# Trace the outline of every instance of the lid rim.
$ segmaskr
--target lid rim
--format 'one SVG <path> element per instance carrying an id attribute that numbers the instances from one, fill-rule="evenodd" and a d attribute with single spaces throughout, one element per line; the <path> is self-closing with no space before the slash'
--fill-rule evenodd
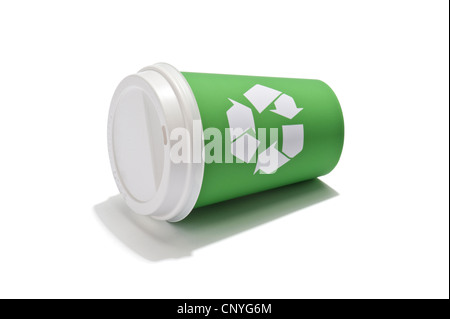
<path id="1" fill-rule="evenodd" d="M 142 69 L 136 74 L 125 78 L 117 88 L 112 99 L 108 121 L 108 148 L 115 181 L 128 206 L 138 214 L 149 215 L 156 219 L 174 222 L 184 219 L 193 209 L 200 193 L 204 171 L 204 161 L 202 156 L 198 156 L 200 163 L 195 163 L 191 160 L 186 163 L 173 163 L 170 157 L 170 133 L 172 129 L 180 127 L 187 130 L 190 139 L 189 150 L 192 155 L 194 150 L 194 120 L 200 125 L 203 132 L 200 114 L 195 97 L 187 81 L 181 73 L 171 65 L 164 63 L 158 63 Z M 155 125 L 157 130 L 161 126 L 165 138 L 161 141 L 154 141 L 155 137 L 148 131 L 148 138 L 155 143 L 168 143 L 164 147 L 164 160 L 159 162 L 163 169 L 161 185 L 157 187 L 155 197 L 146 202 L 138 201 L 128 190 L 128 185 L 123 181 L 117 165 L 116 152 L 113 137 L 115 130 L 115 118 L 121 94 L 133 82 L 123 84 L 126 79 L 136 76 L 142 80 L 140 89 L 145 90 L 148 95 L 154 95 L 155 99 L 143 108 L 151 108 L 159 114 L 159 121 Z M 155 158 L 151 158 L 150 166 L 154 166 Z M 122 130 L 120 134 L 129 134 L 126 130 Z M 200 140 L 202 153 L 204 145 Z M 140 146 L 140 142 L 130 141 Z M 139 183 L 139 180 L 132 180 L 133 183 Z M 145 166 L 144 171 L 149 164 L 145 162 Z M 128 110 L 128 104 L 124 108 Z"/>

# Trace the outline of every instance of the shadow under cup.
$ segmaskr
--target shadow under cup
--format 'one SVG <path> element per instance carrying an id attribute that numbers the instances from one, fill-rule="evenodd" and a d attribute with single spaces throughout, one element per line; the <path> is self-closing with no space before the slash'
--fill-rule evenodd
<path id="1" fill-rule="evenodd" d="M 326 200 L 338 195 L 336 191 L 317 178 L 267 191 L 195 209 L 186 219 L 178 223 L 170 223 L 159 221 L 149 217 L 136 214 L 127 206 L 119 195 L 112 197 L 106 201 L 95 206 L 94 210 L 102 223 L 112 235 L 130 249 L 147 260 L 156 261 L 190 256 L 197 249 L 240 233 L 276 219 Z"/>

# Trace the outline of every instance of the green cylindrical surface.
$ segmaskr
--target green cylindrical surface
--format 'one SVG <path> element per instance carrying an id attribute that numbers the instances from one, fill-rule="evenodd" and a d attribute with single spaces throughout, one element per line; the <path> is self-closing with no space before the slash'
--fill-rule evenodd
<path id="1" fill-rule="evenodd" d="M 234 163 L 219 162 L 206 163 L 201 191 L 195 207 L 199 207 L 218 202 L 321 176 L 330 172 L 337 164 L 342 151 L 344 139 L 344 126 L 342 112 L 337 97 L 328 85 L 318 80 L 229 75 L 182 72 L 193 92 L 198 105 L 204 130 L 210 127 L 220 129 L 222 138 L 222 158 L 234 158 Z M 260 142 L 266 139 L 266 143 L 260 143 L 253 158 L 254 162 L 249 163 L 236 161 L 226 140 L 229 135 L 226 129 L 231 127 L 226 113 L 236 104 L 241 109 L 251 110 L 254 121 L 255 130 L 251 130 L 247 133 Z M 258 159 L 270 145 L 269 128 L 276 128 L 278 132 L 278 141 L 273 146 L 280 154 L 282 166 L 273 173 L 267 174 L 256 171 Z M 303 141 L 283 139 L 283 125 L 292 127 L 297 137 L 301 125 Z M 267 128 L 266 132 L 257 133 L 259 128 Z M 238 114 L 233 117 L 239 121 L 243 120 Z M 212 141 L 205 141 L 206 148 Z M 282 146 L 286 142 L 286 151 Z M 206 152 L 206 158 L 211 155 Z"/>

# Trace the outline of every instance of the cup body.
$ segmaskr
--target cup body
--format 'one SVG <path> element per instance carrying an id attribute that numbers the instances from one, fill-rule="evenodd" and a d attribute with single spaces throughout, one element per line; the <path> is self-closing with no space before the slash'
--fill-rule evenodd
<path id="1" fill-rule="evenodd" d="M 205 141 L 205 158 L 204 175 L 201 190 L 195 207 L 198 207 L 281 186 L 328 174 L 337 165 L 343 147 L 344 135 L 344 125 L 342 111 L 336 95 L 328 85 L 318 80 L 196 73 L 182 72 L 193 92 L 200 112 L 203 129 L 214 128 L 220 130 L 222 141 L 222 157 L 220 162 L 215 150 L 211 153 L 208 143 L 216 143 L 213 138 Z M 237 129 L 237 134 L 231 132 L 230 128 Z M 264 156 L 270 152 L 272 156 Z"/>

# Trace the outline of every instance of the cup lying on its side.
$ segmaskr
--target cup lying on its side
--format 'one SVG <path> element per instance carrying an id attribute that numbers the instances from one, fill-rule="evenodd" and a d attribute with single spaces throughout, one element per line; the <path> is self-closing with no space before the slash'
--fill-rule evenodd
<path id="1" fill-rule="evenodd" d="M 168 64 L 158 63 L 124 79 L 117 88 L 112 99 L 108 124 L 108 147 L 113 173 L 118 187 L 128 206 L 137 213 L 151 216 L 160 220 L 178 221 L 186 217 L 194 207 L 200 207 L 230 199 L 314 178 L 329 173 L 338 163 L 344 143 L 344 125 L 342 112 L 337 97 L 328 85 L 318 80 L 180 72 Z"/>

